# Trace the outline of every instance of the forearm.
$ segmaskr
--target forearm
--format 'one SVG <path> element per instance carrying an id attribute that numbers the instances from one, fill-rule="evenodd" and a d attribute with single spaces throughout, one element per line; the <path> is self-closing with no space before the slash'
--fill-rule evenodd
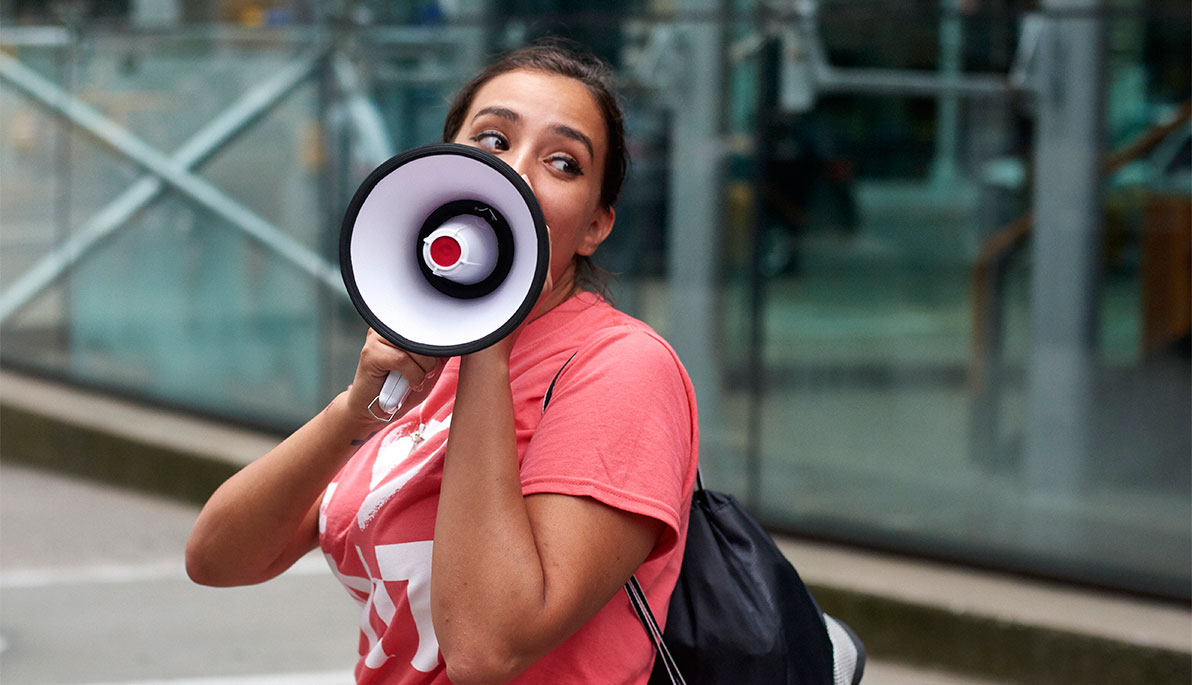
<path id="1" fill-rule="evenodd" d="M 332 478 L 375 428 L 346 416 L 346 393 L 335 400 L 330 406 L 265 455 L 244 468 L 218 488 L 201 511 L 187 544 L 187 570 L 196 582 L 212 585 L 243 585 L 268 580 L 315 545 L 317 532 L 316 508 L 322 493 Z"/>
<path id="2" fill-rule="evenodd" d="M 520 651 L 527 646 L 506 644 L 504 640 L 515 637 L 533 643 L 547 603 L 547 585 L 525 501 L 521 493 L 508 365 L 498 354 L 472 356 L 463 358 L 444 470 L 435 533 L 432 586 L 432 617 L 449 670 L 456 666 L 453 677 L 461 677 L 461 671 L 473 671 L 471 662 L 477 658 L 473 649 L 476 644 L 490 645 L 500 658 Z"/>
<path id="3" fill-rule="evenodd" d="M 462 360 L 436 519 L 431 587 L 431 615 L 450 678 L 456 683 L 504 682 L 521 672 L 563 642 L 611 600 L 653 549 L 664 527 L 661 521 L 604 504 L 596 498 L 554 493 L 522 495 L 507 355 L 477 353 Z"/>

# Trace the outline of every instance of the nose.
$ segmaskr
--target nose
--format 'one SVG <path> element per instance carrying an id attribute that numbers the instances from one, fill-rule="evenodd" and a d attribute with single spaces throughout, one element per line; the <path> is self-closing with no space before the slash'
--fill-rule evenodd
<path id="1" fill-rule="evenodd" d="M 501 157 L 524 179 L 529 183 L 530 181 L 530 173 L 532 169 L 533 157 L 530 150 L 524 149 L 510 151 Z"/>

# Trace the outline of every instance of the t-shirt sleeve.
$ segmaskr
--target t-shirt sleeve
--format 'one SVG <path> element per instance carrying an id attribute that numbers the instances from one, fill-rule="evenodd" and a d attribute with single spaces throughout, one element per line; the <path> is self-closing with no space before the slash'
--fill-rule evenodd
<path id="1" fill-rule="evenodd" d="M 685 373 L 670 347 L 646 331 L 626 326 L 606 331 L 580 349 L 559 376 L 549 404 L 529 444 L 521 468 L 523 494 L 555 493 L 590 497 L 615 508 L 655 518 L 663 522 L 669 530 L 655 550 L 656 555 L 668 551 L 678 537 L 686 479 L 693 453 L 692 399 Z"/>

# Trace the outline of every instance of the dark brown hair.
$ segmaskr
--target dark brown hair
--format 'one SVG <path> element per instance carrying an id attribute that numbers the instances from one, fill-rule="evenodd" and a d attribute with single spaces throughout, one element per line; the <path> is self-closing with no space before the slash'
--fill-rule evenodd
<path id="1" fill-rule="evenodd" d="M 449 142 L 454 140 L 464 124 L 464 120 L 478 90 L 496 76 L 519 70 L 535 71 L 572 78 L 581 82 L 595 99 L 605 122 L 607 142 L 601 186 L 601 203 L 610 209 L 615 203 L 622 186 L 628 165 L 623 116 L 612 86 L 612 72 L 608 64 L 576 44 L 558 39 L 537 42 L 511 52 L 496 60 L 466 84 L 457 94 L 450 107 L 444 123 L 443 140 Z"/>

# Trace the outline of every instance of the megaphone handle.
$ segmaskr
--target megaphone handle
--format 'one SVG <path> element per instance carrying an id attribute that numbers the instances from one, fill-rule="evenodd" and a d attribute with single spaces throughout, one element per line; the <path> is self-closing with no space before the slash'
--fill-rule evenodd
<path id="1" fill-rule="evenodd" d="M 410 388 L 410 382 L 397 371 L 391 371 L 388 376 L 377 399 L 380 407 L 385 413 L 391 415 L 399 409 L 402 401 Z"/>

